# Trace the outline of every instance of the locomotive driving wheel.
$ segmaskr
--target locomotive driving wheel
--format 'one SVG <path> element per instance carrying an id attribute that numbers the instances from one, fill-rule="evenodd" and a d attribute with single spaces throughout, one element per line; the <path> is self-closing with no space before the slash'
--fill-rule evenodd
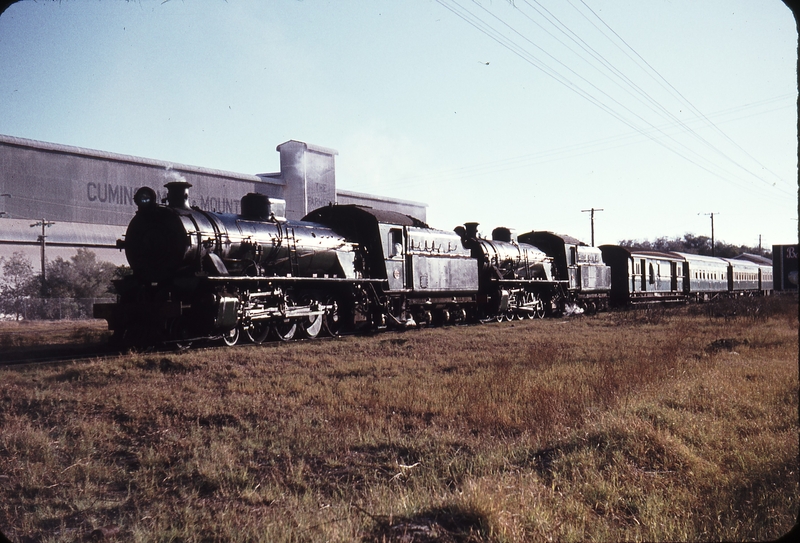
<path id="1" fill-rule="evenodd" d="M 338 336 L 341 330 L 343 322 L 338 303 L 334 297 L 330 296 L 325 300 L 325 305 L 332 307 L 323 316 L 322 323 L 326 333 L 332 337 Z"/>
<path id="2" fill-rule="evenodd" d="M 243 330 L 245 335 L 249 341 L 255 344 L 261 344 L 266 340 L 270 332 L 271 327 L 268 321 L 264 320 L 253 320 Z"/>
<path id="3" fill-rule="evenodd" d="M 543 319 L 546 312 L 544 302 L 539 295 L 531 293 L 532 299 L 535 309 L 534 312 L 530 314 L 530 318 L 534 318 Z"/>
<path id="4" fill-rule="evenodd" d="M 322 329 L 324 318 L 323 320 L 323 315 L 311 315 L 302 318 L 299 325 L 305 336 L 311 339 L 316 338 Z M 319 307 L 319 303 L 311 299 L 307 299 L 304 305 L 308 305 L 312 310 Z"/>
<path id="5" fill-rule="evenodd" d="M 512 321 L 518 318 L 519 315 L 516 311 L 516 304 L 512 305 L 513 304 L 509 303 L 509 306 L 506 311 L 506 320 L 508 321 Z"/>
<path id="6" fill-rule="evenodd" d="M 229 331 L 223 332 L 222 336 L 222 340 L 225 345 L 230 347 L 235 345 L 238 341 L 240 336 L 240 331 L 238 327 L 235 327 Z"/>
<path id="7" fill-rule="evenodd" d="M 192 342 L 189 338 L 191 337 L 188 324 L 185 318 L 179 317 L 171 321 L 169 328 L 170 337 L 175 341 L 175 347 L 179 350 L 187 350 L 192 346 Z"/>
<path id="8" fill-rule="evenodd" d="M 284 316 L 284 317 L 276 322 L 272 328 L 276 337 L 282 341 L 290 341 L 294 336 L 297 329 L 297 324 L 295 319 L 289 318 Z M 295 305 L 290 297 L 286 296 L 282 305 L 285 315 L 286 309 Z"/>

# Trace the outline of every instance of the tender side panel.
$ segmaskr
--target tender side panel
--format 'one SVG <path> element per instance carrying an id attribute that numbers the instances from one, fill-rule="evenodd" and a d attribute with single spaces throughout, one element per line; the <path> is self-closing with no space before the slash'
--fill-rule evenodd
<path id="1" fill-rule="evenodd" d="M 411 287 L 414 292 L 444 291 L 453 292 L 476 291 L 478 283 L 478 267 L 476 261 L 471 259 L 439 257 L 433 257 L 426 255 L 411 255 Z"/>
<path id="2" fill-rule="evenodd" d="M 478 262 L 471 257 L 470 250 L 463 247 L 460 238 L 455 233 L 412 227 L 406 227 L 407 243 L 408 285 L 414 292 L 433 291 L 457 292 L 462 291 L 476 291 L 478 287 Z"/>

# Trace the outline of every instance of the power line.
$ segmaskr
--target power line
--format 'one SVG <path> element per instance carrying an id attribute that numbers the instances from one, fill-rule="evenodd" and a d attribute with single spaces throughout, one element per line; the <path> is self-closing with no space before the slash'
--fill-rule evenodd
<path id="1" fill-rule="evenodd" d="M 720 179 L 738 186 L 745 190 L 749 189 L 734 180 L 745 182 L 741 178 L 727 171 L 720 165 L 701 155 L 651 123 L 589 81 L 526 37 L 517 30 L 481 5 L 476 3 L 478 7 L 532 46 L 541 51 L 559 65 L 600 94 L 647 125 L 651 131 L 644 129 L 615 109 L 574 83 L 531 53 L 525 46 L 520 45 L 477 15 L 469 11 L 455 0 L 450 0 L 456 7 L 446 4 L 444 0 L 436 0 L 443 6 L 544 73 L 585 99 L 649 139 Z M 731 158 L 719 149 L 703 138 L 687 125 L 654 100 L 625 76 L 620 77 L 646 96 L 663 114 L 683 127 L 685 131 L 691 134 L 719 155 L 772 188 L 776 185 L 771 184 Z M 686 152 L 681 152 L 676 148 L 655 137 L 650 131 L 659 133 Z M 693 110 L 703 119 L 708 118 L 692 106 Z M 622 74 L 612 66 L 614 73 Z M 568 29 L 559 19 L 561 25 Z M 654 111 L 650 105 L 646 107 Z M 693 158 L 684 153 L 689 153 Z M 718 130 L 720 129 L 711 123 Z"/>
<path id="2" fill-rule="evenodd" d="M 611 137 L 523 155 L 505 158 L 482 163 L 451 168 L 401 177 L 378 185 L 383 189 L 397 187 L 407 188 L 445 180 L 451 181 L 495 173 L 510 171 L 535 165 L 618 148 L 636 143 L 635 138 L 642 134 L 634 132 Z M 784 95 L 737 107 L 725 109 L 710 115 L 714 117 L 719 117 L 777 102 L 786 99 L 789 95 Z M 663 130 L 675 125 L 664 125 Z M 787 192 L 783 193 L 788 196 L 794 196 Z M 755 113 L 748 116 L 759 114 Z"/>
<path id="3" fill-rule="evenodd" d="M 664 77 L 649 63 L 629 44 L 616 32 L 583 0 L 579 0 L 592 14 L 595 18 L 599 21 L 611 32 L 639 59 L 647 66 L 651 72 L 657 76 L 657 82 L 661 83 L 662 88 L 664 88 L 680 101 L 685 104 L 699 117 L 705 120 L 707 125 L 711 127 L 739 150 L 744 153 L 761 167 L 779 180 L 784 181 L 782 178 L 773 172 L 749 153 L 730 137 L 713 122 L 687 98 Z M 727 155 L 722 153 L 726 158 L 739 167 L 763 182 L 770 184 L 765 179 L 746 168 Z M 573 7 L 575 5 L 570 2 Z M 646 74 L 648 70 L 644 70 Z"/>

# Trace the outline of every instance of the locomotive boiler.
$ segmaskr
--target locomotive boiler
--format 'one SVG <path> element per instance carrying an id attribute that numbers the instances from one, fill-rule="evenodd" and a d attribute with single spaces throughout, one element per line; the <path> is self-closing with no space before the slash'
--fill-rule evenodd
<path id="1" fill-rule="evenodd" d="M 330 229 L 321 225 L 296 221 L 290 222 L 284 218 L 285 202 L 252 192 L 242 198 L 240 215 L 213 213 L 188 206 L 188 190 L 191 185 L 185 182 L 171 182 L 166 185 L 168 192 L 168 206 L 156 205 L 154 192 L 148 187 L 140 189 L 134 198 L 139 210 L 128 226 L 124 243 L 126 256 L 135 275 L 143 281 L 158 282 L 181 276 L 207 274 L 218 276 L 261 276 L 267 271 L 271 275 L 355 277 L 355 247 Z"/>

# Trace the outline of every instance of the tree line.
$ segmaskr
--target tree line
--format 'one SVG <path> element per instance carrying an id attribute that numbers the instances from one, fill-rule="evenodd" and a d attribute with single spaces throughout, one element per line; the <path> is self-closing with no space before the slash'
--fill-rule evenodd
<path id="1" fill-rule="evenodd" d="M 88 318 L 92 316 L 91 299 L 115 297 L 113 280 L 129 273 L 129 268 L 98 260 L 94 252 L 80 247 L 75 255 L 67 260 L 59 257 L 47 263 L 45 277 L 34 272 L 34 268 L 29 259 L 21 252 L 15 252 L 9 257 L 0 257 L 0 268 L 2 272 L 0 279 L 0 314 L 18 319 L 22 318 L 33 319 Z"/>
<path id="2" fill-rule="evenodd" d="M 771 251 L 743 245 L 738 246 L 715 240 L 713 252 L 711 238 L 703 235 L 697 236 L 687 232 L 683 237 L 676 237 L 672 238 L 664 237 L 657 238 L 653 241 L 645 240 L 623 240 L 619 242 L 619 246 L 637 250 L 647 250 L 665 252 L 678 252 L 726 258 L 732 258 L 745 253 L 760 255 L 772 259 Z"/>

